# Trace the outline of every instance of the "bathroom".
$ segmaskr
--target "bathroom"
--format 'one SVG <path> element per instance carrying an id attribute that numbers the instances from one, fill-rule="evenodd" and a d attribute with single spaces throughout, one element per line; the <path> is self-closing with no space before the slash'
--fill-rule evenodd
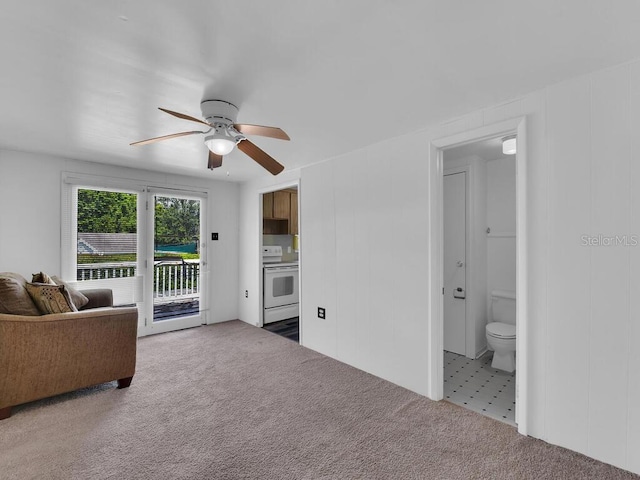
<path id="1" fill-rule="evenodd" d="M 515 137 L 508 136 L 488 139 L 447 149 L 443 154 L 443 224 L 444 244 L 443 259 L 444 293 L 443 305 L 444 309 L 444 391 L 446 400 L 515 426 L 516 274 L 516 170 Z"/>

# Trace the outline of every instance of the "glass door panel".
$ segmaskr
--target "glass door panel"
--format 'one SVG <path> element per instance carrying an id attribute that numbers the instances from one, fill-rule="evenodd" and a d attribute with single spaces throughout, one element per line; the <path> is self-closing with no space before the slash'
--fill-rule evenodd
<path id="1" fill-rule="evenodd" d="M 201 232 L 201 199 L 184 197 L 168 194 L 152 193 L 151 199 L 153 222 L 153 257 L 150 262 L 153 266 L 152 277 L 149 282 L 152 288 L 152 326 L 154 331 L 165 331 L 186 328 L 202 324 L 201 313 L 201 290 L 202 282 L 200 242 Z"/>
<path id="2" fill-rule="evenodd" d="M 77 236 L 76 281 L 99 280 L 130 277 L 135 277 L 137 269 L 138 234 L 137 223 L 137 194 L 120 191 L 78 188 L 77 193 Z"/>

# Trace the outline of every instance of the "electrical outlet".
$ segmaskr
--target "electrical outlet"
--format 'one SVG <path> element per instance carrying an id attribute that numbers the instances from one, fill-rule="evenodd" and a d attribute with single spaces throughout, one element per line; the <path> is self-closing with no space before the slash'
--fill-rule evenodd
<path id="1" fill-rule="evenodd" d="M 326 309 L 322 307 L 318 307 L 318 318 L 323 319 L 327 318 L 326 317 L 325 310 Z"/>
<path id="2" fill-rule="evenodd" d="M 245 290 L 245 298 L 248 298 L 248 290 Z"/>

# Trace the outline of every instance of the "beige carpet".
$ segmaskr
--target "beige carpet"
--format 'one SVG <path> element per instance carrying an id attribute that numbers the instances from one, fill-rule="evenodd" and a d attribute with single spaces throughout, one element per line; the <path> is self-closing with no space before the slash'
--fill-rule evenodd
<path id="1" fill-rule="evenodd" d="M 518 435 L 512 427 L 444 402 L 434 402 L 382 380 L 301 347 L 291 341 L 239 322 L 221 324 L 140 339 L 137 372 L 130 389 L 117 390 L 110 384 L 18 407 L 12 417 L 0 423 L 0 478 L 7 479 L 311 479 L 575 479 L 639 478 L 636 476 L 569 451 Z"/>

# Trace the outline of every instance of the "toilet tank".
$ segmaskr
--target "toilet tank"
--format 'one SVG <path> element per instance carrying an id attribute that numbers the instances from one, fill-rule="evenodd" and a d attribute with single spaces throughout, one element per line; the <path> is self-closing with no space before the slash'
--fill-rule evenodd
<path id="1" fill-rule="evenodd" d="M 516 323 L 516 295 L 514 291 L 504 290 L 493 290 L 491 293 L 492 321 L 515 325 Z"/>

